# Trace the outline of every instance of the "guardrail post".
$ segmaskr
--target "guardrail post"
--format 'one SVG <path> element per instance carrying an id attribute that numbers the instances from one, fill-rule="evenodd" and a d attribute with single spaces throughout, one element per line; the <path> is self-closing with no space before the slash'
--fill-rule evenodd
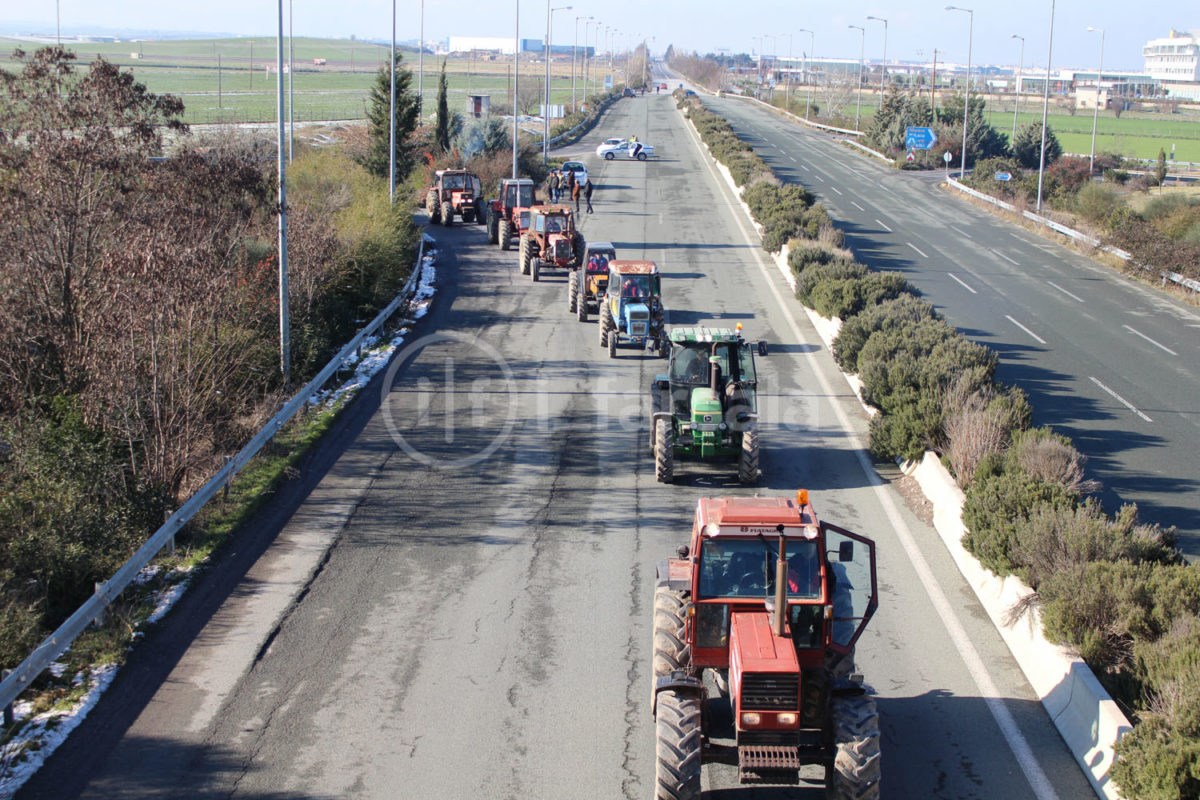
<path id="1" fill-rule="evenodd" d="M 223 499 L 228 499 L 230 487 L 232 480 L 232 475 L 226 477 L 222 487 Z M 231 460 L 230 456 L 226 455 L 224 458 L 224 463 L 227 467 Z M 301 408 L 306 408 L 308 403 L 305 403 Z"/>
<path id="2" fill-rule="evenodd" d="M 14 725 L 14 713 L 12 704 L 10 703 L 3 707 L 3 726 L 10 727 Z M 6 680 L 12 673 L 12 669 L 4 669 L 0 671 L 0 680 Z"/>
<path id="3" fill-rule="evenodd" d="M 97 627 L 101 627 L 104 625 L 106 618 L 106 606 L 101 608 L 101 609 L 93 620 L 93 624 Z M 94 594 L 100 595 L 103 587 L 103 583 L 97 582 L 94 585 Z"/>

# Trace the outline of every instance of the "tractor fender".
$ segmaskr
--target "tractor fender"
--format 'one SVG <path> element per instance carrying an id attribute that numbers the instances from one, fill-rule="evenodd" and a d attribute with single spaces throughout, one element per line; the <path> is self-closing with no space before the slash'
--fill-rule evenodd
<path id="1" fill-rule="evenodd" d="M 681 578 L 677 575 L 673 580 L 671 576 L 671 562 L 687 564 L 681 559 L 662 559 L 657 563 L 656 568 L 655 589 L 664 588 L 683 592 L 685 596 L 690 596 L 690 578 Z M 681 552 L 685 549 L 681 547 Z"/>
<path id="2" fill-rule="evenodd" d="M 652 422 L 656 422 L 660 419 L 674 420 L 674 414 L 670 411 L 657 411 L 651 414 Z"/>
<path id="3" fill-rule="evenodd" d="M 658 677 L 653 688 L 652 699 L 652 716 L 656 715 L 657 698 L 660 692 L 667 690 L 674 690 L 682 694 L 688 694 L 703 700 L 705 693 L 703 683 L 698 677 L 694 677 L 682 670 L 676 670 L 669 674 Z"/>

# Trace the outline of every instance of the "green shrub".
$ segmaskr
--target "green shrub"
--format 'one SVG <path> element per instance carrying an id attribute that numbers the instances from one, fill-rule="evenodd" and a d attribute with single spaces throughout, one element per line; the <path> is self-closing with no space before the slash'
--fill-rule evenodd
<path id="1" fill-rule="evenodd" d="M 1142 800 L 1193 800 L 1200 797 L 1200 743 L 1194 738 L 1185 738 L 1175 734 L 1164 720 L 1155 716 L 1144 716 L 1136 727 L 1119 740 L 1116 749 L 1117 756 L 1110 773 L 1115 783 L 1119 786 L 1124 797 Z"/>
<path id="2" fill-rule="evenodd" d="M 1106 184 L 1092 181 L 1083 185 L 1075 196 L 1074 203 L 1075 210 L 1082 216 L 1089 221 L 1099 225 L 1108 226 L 1109 222 L 1119 210 L 1125 206 L 1125 202 L 1113 187 Z"/>
<path id="3" fill-rule="evenodd" d="M 838 256 L 827 263 L 813 266 L 806 269 L 798 276 L 796 295 L 799 300 L 807 306 L 813 307 L 812 296 L 813 290 L 821 283 L 826 281 L 865 277 L 868 273 L 868 269 L 863 265 L 849 260 L 844 257 Z"/>
<path id="4" fill-rule="evenodd" d="M 1033 412 L 1025 393 L 1017 387 L 1003 387 L 993 384 L 978 387 L 972 386 L 972 376 L 964 374 L 943 393 L 943 458 L 960 487 L 968 487 L 983 459 L 997 456 L 1010 447 L 1014 433 L 1029 428 Z"/>
<path id="5" fill-rule="evenodd" d="M 870 308 L 902 296 L 915 296 L 917 292 L 901 273 L 894 272 L 871 272 L 864 276 L 842 280 L 827 280 L 817 285 L 811 293 L 813 308 L 824 316 L 847 320 L 858 314 L 865 308 Z"/>
<path id="6" fill-rule="evenodd" d="M 844 322 L 837 337 L 833 343 L 833 356 L 843 370 L 853 373 L 859 372 L 858 362 L 859 354 L 870 335 L 878 331 L 890 331 L 907 321 L 915 323 L 921 320 L 938 318 L 932 304 L 907 293 L 893 299 L 885 301 L 874 307 L 869 307 Z"/>
<path id="7" fill-rule="evenodd" d="M 788 263 L 794 274 L 798 276 L 808 267 L 824 265 L 829 263 L 839 256 L 837 252 L 830 248 L 818 243 L 811 243 L 798 239 L 793 239 L 789 244 Z"/>
<path id="8" fill-rule="evenodd" d="M 1032 476 L 1041 480 L 1057 483 L 1074 493 L 1081 494 L 1096 490 L 1099 486 L 1085 478 L 1084 466 L 1087 459 L 1074 446 L 1070 439 L 1048 428 L 1042 427 L 1023 431 L 1014 437 L 1012 448 L 1008 455 L 1009 462 Z"/>
<path id="9" fill-rule="evenodd" d="M 1019 565 L 1015 551 L 1020 531 L 1027 521 L 1027 515 L 1037 508 L 1073 509 L 1078 498 L 1058 484 L 1037 479 L 1018 469 L 1009 470 L 995 469 L 993 460 L 985 459 L 966 493 L 962 517 L 967 530 L 962 539 L 963 546 L 976 557 L 982 565 L 997 575 L 1004 576 L 1014 573 Z"/>
<path id="10" fill-rule="evenodd" d="M 913 392 L 909 402 L 900 404 L 891 412 L 878 414 L 871 418 L 869 433 L 869 448 L 875 457 L 884 460 L 900 459 L 919 460 L 936 439 L 941 420 L 941 414 L 935 398 L 921 396 Z"/>

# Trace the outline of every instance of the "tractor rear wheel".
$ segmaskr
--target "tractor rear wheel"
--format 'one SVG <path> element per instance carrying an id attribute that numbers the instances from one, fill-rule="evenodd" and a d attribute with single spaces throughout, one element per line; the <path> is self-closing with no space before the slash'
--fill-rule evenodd
<path id="1" fill-rule="evenodd" d="M 427 192 L 425 200 L 425 208 L 431 223 L 435 224 L 439 222 L 439 213 L 440 207 L 436 190 L 431 189 Z"/>
<path id="2" fill-rule="evenodd" d="M 865 694 L 835 696 L 832 700 L 835 754 L 831 777 L 825 789 L 828 800 L 875 800 L 880 796 L 881 762 L 879 716 L 875 699 Z"/>
<path id="3" fill-rule="evenodd" d="M 618 332 L 615 329 L 608 332 L 607 341 L 607 347 L 609 358 L 616 358 L 617 354 L 617 346 L 619 338 Z"/>
<path id="4" fill-rule="evenodd" d="M 607 347 L 608 331 L 609 326 L 611 323 L 611 312 L 606 302 L 601 297 L 600 301 L 601 305 L 599 312 L 599 317 L 598 326 L 600 347 Z"/>
<path id="5" fill-rule="evenodd" d="M 690 665 L 691 660 L 690 651 L 686 643 L 686 621 L 692 605 L 691 601 L 685 598 L 683 591 L 660 587 L 655 590 L 652 650 L 653 654 L 652 667 L 654 678 L 668 675 L 677 670 L 692 672 Z"/>
<path id="6" fill-rule="evenodd" d="M 572 267 L 579 267 L 583 265 L 586 252 L 586 242 L 582 234 L 577 231 L 574 235 L 573 248 L 573 259 L 570 265 Z"/>
<path id="7" fill-rule="evenodd" d="M 758 482 L 759 462 L 759 452 L 756 428 L 750 427 L 742 433 L 742 448 L 739 456 L 738 469 L 738 480 L 744 484 L 752 484 Z"/>
<path id="8" fill-rule="evenodd" d="M 701 745 L 702 741 L 701 702 L 698 697 L 667 688 L 658 694 L 656 705 L 656 800 L 698 800 L 701 795 Z"/>
<path id="9" fill-rule="evenodd" d="M 511 222 L 507 219 L 502 219 L 499 224 L 498 232 L 499 238 L 499 245 L 501 250 L 508 251 L 511 247 Z"/>
<path id="10" fill-rule="evenodd" d="M 481 224 L 488 224 L 486 201 L 481 198 L 476 200 L 475 213 L 475 221 Z"/>
<path id="11" fill-rule="evenodd" d="M 520 239 L 519 248 L 519 270 L 521 274 L 530 274 L 531 268 L 531 263 L 533 256 L 529 238 L 524 236 Z"/>
<path id="12" fill-rule="evenodd" d="M 487 242 L 490 244 L 497 244 L 499 240 L 499 220 L 495 214 L 489 214 L 487 221 Z"/>
<path id="13" fill-rule="evenodd" d="M 576 305 L 576 313 L 578 321 L 582 322 L 586 322 L 588 318 L 588 301 L 586 289 L 581 289 L 581 293 L 577 296 Z"/>
<path id="14" fill-rule="evenodd" d="M 539 281 L 541 263 L 541 259 L 537 256 L 531 257 L 530 268 L 532 279 L 535 282 Z"/>
<path id="15" fill-rule="evenodd" d="M 673 482 L 674 440 L 674 433 L 672 421 L 666 418 L 660 418 L 655 421 L 655 473 L 657 482 L 668 483 Z"/>
<path id="16" fill-rule="evenodd" d="M 447 227 L 450 226 L 453 220 L 454 212 L 453 207 L 449 201 L 446 201 L 441 204 L 441 221 L 442 225 Z"/>
<path id="17" fill-rule="evenodd" d="M 576 312 L 578 297 L 578 275 L 575 271 L 569 275 L 568 282 L 568 310 L 572 313 Z"/>

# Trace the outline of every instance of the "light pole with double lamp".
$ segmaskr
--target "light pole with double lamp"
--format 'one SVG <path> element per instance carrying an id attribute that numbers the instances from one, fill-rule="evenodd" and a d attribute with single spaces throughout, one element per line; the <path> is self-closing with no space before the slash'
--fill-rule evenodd
<path id="1" fill-rule="evenodd" d="M 959 179 L 962 180 L 965 176 L 965 166 L 967 154 L 967 142 L 969 107 L 971 68 L 971 61 L 973 33 L 973 10 L 950 5 L 944 8 L 949 11 L 962 11 L 968 13 L 969 19 L 968 56 L 966 82 L 964 93 L 964 109 L 962 155 Z"/>
<path id="2" fill-rule="evenodd" d="M 1103 63 L 1105 30 L 1100 28 L 1090 26 L 1086 29 L 1090 32 L 1100 32 L 1101 36 L 1100 59 L 1099 71 L 1097 75 L 1096 88 L 1096 94 L 1095 98 L 1089 167 L 1089 175 L 1094 174 L 1094 165 L 1095 147 L 1098 117 L 1098 112 L 1101 101 L 1101 88 Z"/>
<path id="3" fill-rule="evenodd" d="M 581 20 L 592 20 L 593 16 L 575 16 L 575 38 L 572 50 L 572 112 L 577 111 L 576 90 L 576 65 L 578 45 L 578 25 Z M 586 22 L 585 24 L 585 41 L 586 39 Z"/>
<path id="4" fill-rule="evenodd" d="M 881 69 L 881 98 L 880 103 L 882 108 L 882 100 L 883 96 L 886 92 L 886 64 L 887 38 L 888 20 L 880 17 L 867 15 L 866 19 L 870 21 L 879 21 L 883 23 L 884 29 L 883 52 L 883 59 Z"/>
<path id="5" fill-rule="evenodd" d="M 545 86 L 545 103 L 543 111 L 544 127 L 543 150 L 543 164 L 548 160 L 548 144 L 550 128 L 550 106 L 552 43 L 552 17 L 554 12 L 573 9 L 571 5 L 560 7 L 550 8 L 550 0 L 547 0 L 547 17 Z"/>
<path id="6" fill-rule="evenodd" d="M 861 101 L 862 79 L 863 64 L 865 55 L 865 27 L 851 24 L 847 27 L 860 30 L 861 37 L 860 58 L 857 80 L 858 85 L 857 90 L 856 119 L 856 131 L 860 130 L 861 112 Z"/>

